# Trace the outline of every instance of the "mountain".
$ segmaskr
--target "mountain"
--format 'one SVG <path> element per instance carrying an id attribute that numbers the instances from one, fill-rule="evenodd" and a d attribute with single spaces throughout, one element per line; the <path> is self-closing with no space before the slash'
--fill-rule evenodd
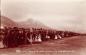
<path id="1" fill-rule="evenodd" d="M 46 26 L 42 23 L 36 20 L 30 19 L 29 19 L 26 21 L 19 22 L 15 22 L 9 18 L 4 16 L 0 16 L 1 25 L 3 26 L 10 27 L 17 27 L 22 28 L 20 27 L 27 28 L 46 28 L 44 29 L 50 28 Z"/>
<path id="2" fill-rule="evenodd" d="M 12 20 L 9 18 L 4 16 L 0 16 L 0 20 L 1 24 L 0 25 L 8 27 L 13 27 L 17 26 L 17 23 L 16 23 Z"/>
<path id="3" fill-rule="evenodd" d="M 41 28 L 48 29 L 50 27 L 48 27 L 42 23 L 36 20 L 32 19 L 28 19 L 27 21 L 19 22 L 18 24 L 23 27 L 26 28 Z"/>
<path id="4" fill-rule="evenodd" d="M 2 25 L 2 26 L 6 26 L 6 27 L 18 27 L 20 28 L 23 27 L 23 28 L 44 28 L 44 29 L 51 29 L 51 30 L 56 30 L 56 29 L 52 29 L 52 28 L 48 27 L 42 23 L 36 20 L 33 19 L 29 19 L 27 21 L 22 21 L 22 22 L 15 22 L 9 18 L 4 16 L 0 16 L 0 27 Z M 82 34 L 82 35 L 86 35 L 86 34 Z M 63 30 L 60 30 L 60 31 L 63 31 Z M 57 31 L 58 31 L 58 30 Z"/>

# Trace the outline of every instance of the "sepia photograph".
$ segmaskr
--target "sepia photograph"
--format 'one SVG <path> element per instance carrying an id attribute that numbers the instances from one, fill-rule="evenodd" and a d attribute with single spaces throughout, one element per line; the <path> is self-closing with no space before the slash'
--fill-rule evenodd
<path id="1" fill-rule="evenodd" d="M 0 0 L 0 55 L 86 55 L 86 0 Z"/>

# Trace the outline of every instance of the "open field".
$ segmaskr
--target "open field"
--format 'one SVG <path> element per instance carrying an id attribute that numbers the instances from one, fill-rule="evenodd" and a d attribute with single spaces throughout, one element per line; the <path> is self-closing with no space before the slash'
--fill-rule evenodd
<path id="1" fill-rule="evenodd" d="M 51 40 L 47 41 L 37 44 L 28 45 L 20 46 L 16 48 L 1 49 L 0 50 L 0 55 L 86 55 L 86 36 L 75 36 L 73 37 L 66 38 L 55 40 Z"/>

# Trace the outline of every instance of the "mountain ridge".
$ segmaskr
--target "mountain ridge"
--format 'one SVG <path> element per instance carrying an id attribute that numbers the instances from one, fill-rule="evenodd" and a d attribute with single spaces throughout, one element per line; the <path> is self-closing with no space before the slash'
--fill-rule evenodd
<path id="1" fill-rule="evenodd" d="M 26 28 L 41 28 L 48 29 L 50 27 L 48 27 L 42 23 L 38 21 L 33 19 L 29 19 L 25 21 L 20 22 L 16 22 L 12 20 L 10 20 L 12 19 L 5 16 L 0 16 L 1 24 L 3 26 L 9 27 L 13 27 Z"/>

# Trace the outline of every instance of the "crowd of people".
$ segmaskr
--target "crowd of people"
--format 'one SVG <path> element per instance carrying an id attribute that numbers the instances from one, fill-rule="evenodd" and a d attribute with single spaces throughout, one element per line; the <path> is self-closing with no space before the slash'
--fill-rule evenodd
<path id="1" fill-rule="evenodd" d="M 31 44 L 36 43 L 34 42 L 39 42 L 40 43 L 44 41 L 47 41 L 51 39 L 52 40 L 57 39 L 61 39 L 65 37 L 69 37 L 74 35 L 76 34 L 66 31 L 58 31 L 49 29 L 37 28 L 27 28 L 29 29 L 15 27 L 11 28 L 8 28 L 6 27 L 2 29 L 0 27 L 0 42 L 2 42 L 4 47 L 3 48 L 17 47 L 20 45 Z"/>

